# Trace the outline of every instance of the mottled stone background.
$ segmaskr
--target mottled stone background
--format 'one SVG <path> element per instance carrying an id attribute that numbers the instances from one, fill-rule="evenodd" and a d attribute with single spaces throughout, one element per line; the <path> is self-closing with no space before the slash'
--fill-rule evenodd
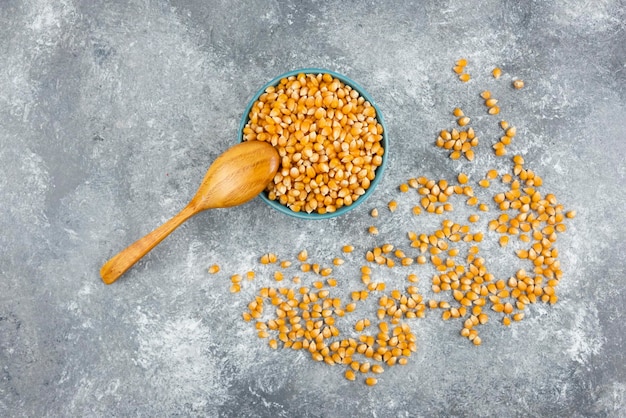
<path id="1" fill-rule="evenodd" d="M 625 272 L 626 4 L 623 0 L 573 1 L 260 1 L 140 0 L 95 2 L 87 0 L 1 0 L 0 5 L 0 416 L 208 416 L 242 417 L 585 416 L 626 416 Z M 339 293 L 358 287 L 363 251 L 383 242 L 402 243 L 407 230 L 432 231 L 442 217 L 409 215 L 412 196 L 398 194 L 397 186 L 410 177 L 452 178 L 461 169 L 478 179 L 489 168 L 507 166 L 488 149 L 501 133 L 477 96 L 486 87 L 500 99 L 502 115 L 519 129 L 511 151 L 523 154 L 529 166 L 544 178 L 544 189 L 578 214 L 558 241 L 564 276 L 558 288 L 560 302 L 553 306 L 539 305 L 528 308 L 525 320 L 506 329 L 494 320 L 482 328 L 483 346 L 475 347 L 459 335 L 460 321 L 442 321 L 436 312 L 411 323 L 420 347 L 407 366 L 389 369 L 373 388 L 343 378 L 343 368 L 314 363 L 304 352 L 271 349 L 240 316 L 257 288 L 270 283 L 270 269 L 260 269 L 257 258 L 269 250 L 291 260 L 304 247 L 314 259 L 327 264 L 347 242 L 358 248 L 337 273 Z M 110 256 L 175 214 L 190 199 L 210 162 L 235 140 L 244 107 L 260 86 L 280 73 L 302 67 L 324 67 L 347 75 L 369 90 L 385 116 L 390 143 L 388 171 L 372 198 L 344 217 L 309 223 L 274 212 L 258 199 L 238 208 L 208 212 L 191 219 L 113 286 L 103 286 L 97 271 Z M 452 162 L 433 144 L 438 130 L 453 126 L 453 107 L 464 107 L 481 138 L 475 163 Z M 481 250 L 498 276 L 507 277 L 518 267 L 511 248 L 501 251 L 489 233 Z M 234 296 L 229 291 L 229 275 L 254 269 L 259 277 Z M 463 85 L 450 70 L 459 57 L 468 57 L 472 81 Z M 367 236 L 370 208 L 379 207 L 379 237 Z M 380 273 L 390 288 L 401 285 L 405 269 Z M 427 273 L 417 270 L 425 297 L 431 296 Z M 472 211 L 460 203 L 453 217 L 463 222 Z M 526 80 L 526 89 L 514 91 L 509 82 L 516 77 Z M 396 197 L 401 207 L 390 215 L 384 206 Z M 505 74 L 497 82 L 488 73 L 497 64 Z M 210 276 L 206 268 L 217 261 L 222 273 Z M 374 315 L 364 306 L 362 316 Z"/>

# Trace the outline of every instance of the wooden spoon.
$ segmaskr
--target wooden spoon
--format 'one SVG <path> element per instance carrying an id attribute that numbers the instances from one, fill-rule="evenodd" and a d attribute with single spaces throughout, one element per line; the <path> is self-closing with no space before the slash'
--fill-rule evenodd
<path id="1" fill-rule="evenodd" d="M 268 143 L 257 141 L 248 141 L 233 146 L 218 157 L 209 168 L 196 194 L 186 207 L 171 219 L 150 233 L 129 246 L 105 263 L 100 272 L 103 281 L 107 284 L 111 284 L 187 219 L 203 210 L 236 206 L 249 201 L 261 193 L 277 172 L 280 162 L 280 157 L 275 148 Z"/>

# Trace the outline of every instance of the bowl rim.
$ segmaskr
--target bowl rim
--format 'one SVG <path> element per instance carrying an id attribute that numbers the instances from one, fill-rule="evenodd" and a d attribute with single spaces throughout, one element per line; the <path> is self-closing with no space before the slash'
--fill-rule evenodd
<path id="1" fill-rule="evenodd" d="M 239 127 L 238 133 L 239 137 L 239 142 L 243 142 L 243 130 L 248 121 L 250 112 L 254 104 L 265 91 L 268 87 L 277 85 L 281 79 L 300 74 L 313 74 L 326 73 L 348 85 L 359 92 L 359 94 L 375 108 L 376 112 L 376 118 L 383 128 L 381 141 L 384 151 L 381 165 L 374 170 L 376 174 L 365 193 L 350 205 L 339 208 L 334 212 L 320 214 L 316 212 L 308 213 L 305 211 L 295 212 L 286 206 L 277 201 L 269 199 L 265 191 L 261 192 L 259 196 L 262 200 L 272 208 L 284 214 L 301 219 L 312 220 L 317 220 L 333 218 L 344 214 L 354 209 L 360 205 L 371 196 L 382 177 L 387 165 L 388 159 L 389 143 L 387 134 L 387 130 L 382 113 L 376 103 L 367 91 L 359 84 L 347 76 L 324 68 L 308 67 L 288 71 L 275 77 L 263 85 L 255 94 L 248 103 L 243 113 Z"/>

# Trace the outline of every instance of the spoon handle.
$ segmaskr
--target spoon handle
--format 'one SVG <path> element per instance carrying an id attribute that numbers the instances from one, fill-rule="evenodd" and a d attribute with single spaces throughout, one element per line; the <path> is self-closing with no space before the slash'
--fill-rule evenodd
<path id="1" fill-rule="evenodd" d="M 104 283 L 109 284 L 114 282 L 138 261 L 185 221 L 199 211 L 193 207 L 189 205 L 165 223 L 117 254 L 104 264 L 100 271 L 100 274 Z"/>

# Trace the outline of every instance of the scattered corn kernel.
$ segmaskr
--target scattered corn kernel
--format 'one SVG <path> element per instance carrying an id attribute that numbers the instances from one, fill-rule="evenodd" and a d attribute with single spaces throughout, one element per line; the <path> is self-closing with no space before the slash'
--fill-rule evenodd
<path id="1" fill-rule="evenodd" d="M 331 365 L 345 364 L 345 379 L 356 380 L 355 372 L 380 374 L 384 372 L 384 366 L 407 365 L 409 355 L 416 350 L 415 338 L 404 319 L 424 318 L 426 309 L 441 309 L 441 319 L 462 322 L 461 335 L 477 346 L 483 344 L 477 328 L 489 322 L 488 310 L 498 313 L 504 326 L 524 319 L 526 306 L 537 301 L 552 304 L 557 302 L 556 286 L 563 275 L 555 244 L 558 234 L 565 232 L 567 219 L 575 217 L 575 211 L 566 211 L 554 195 L 541 192 L 542 179 L 525 165 L 522 157 L 517 155 L 512 158 L 511 171 L 501 175 L 502 183 L 493 187 L 504 188 L 493 195 L 496 209 L 503 211 L 487 220 L 488 229 L 499 234 L 498 243 L 505 248 L 511 236 L 518 235 L 522 248 L 509 250 L 531 265 L 529 272 L 520 269 L 506 281 L 491 274 L 477 244 L 490 235 L 477 228 L 480 217 L 476 213 L 468 216 L 469 225 L 462 225 L 444 218 L 439 228 L 427 233 L 407 232 L 413 254 L 389 242 L 367 250 L 364 256 L 368 262 L 389 267 L 431 264 L 436 269 L 429 285 L 434 293 L 444 295 L 443 300 L 424 299 L 417 286 L 419 278 L 413 272 L 405 276 L 410 285 L 385 292 L 386 284 L 373 266 L 365 265 L 361 268 L 362 287 L 349 293 L 348 303 L 330 295 L 338 281 L 332 275 L 332 268 L 308 261 L 306 250 L 297 255 L 304 273 L 316 274 L 326 278 L 295 289 L 286 287 L 263 287 L 248 305 L 248 310 L 241 315 L 245 321 L 255 323 L 259 337 L 268 339 L 270 347 L 309 351 L 312 359 Z M 436 215 L 453 209 L 448 199 L 460 195 L 466 196 L 468 204 L 486 212 L 490 209 L 482 200 L 485 192 L 465 186 L 469 179 L 465 173 L 458 173 L 458 184 L 450 184 L 445 179 L 432 180 L 425 177 L 413 178 L 397 187 L 403 194 L 413 187 L 418 193 L 418 205 L 413 206 L 413 213 L 427 212 Z M 372 336 L 363 333 L 370 324 L 370 318 L 362 317 L 352 325 L 360 335 L 356 338 L 341 337 L 334 320 L 352 313 L 370 296 L 370 292 L 378 292 L 378 306 L 374 318 L 378 318 L 378 329 Z M 475 157 L 472 148 L 478 144 L 474 130 L 457 128 L 449 131 L 440 131 L 436 145 L 449 151 L 453 160 L 463 155 L 470 161 Z M 517 130 L 504 120 L 499 123 L 505 134 L 494 147 L 497 155 L 504 155 Z M 492 169 L 477 183 L 486 189 L 498 176 L 498 170 Z M 488 90 L 481 93 L 491 113 L 498 103 Z M 241 291 L 242 275 L 231 275 L 231 293 Z M 453 111 L 461 127 L 470 122 L 459 107 Z M 277 263 L 277 256 L 271 252 L 261 256 L 261 264 Z M 263 305 L 271 303 L 275 316 L 265 321 Z M 454 243 L 461 241 L 470 243 L 465 258 Z M 336 256 L 332 262 L 333 266 L 343 265 L 346 261 Z M 344 245 L 341 250 L 346 253 L 354 251 L 353 245 Z M 283 272 L 275 271 L 274 279 L 283 281 Z M 364 380 L 369 386 L 377 383 L 373 376 Z M 377 235 L 379 230 L 373 225 L 368 230 L 369 234 Z M 292 264 L 288 261 L 280 261 L 280 267 L 284 269 Z M 453 304 L 444 299 L 446 291 L 454 299 Z M 251 271 L 245 275 L 250 279 L 255 275 Z M 464 75 L 465 62 L 458 74 Z M 276 92 L 270 88 L 266 93 L 270 95 Z M 378 212 L 375 208 L 370 214 L 377 216 Z M 356 362 L 353 355 L 361 356 Z"/>
<path id="2" fill-rule="evenodd" d="M 510 137 L 514 137 L 516 134 L 516 127 L 509 127 L 505 132 L 506 136 Z"/>
<path id="3" fill-rule="evenodd" d="M 494 115 L 499 114 L 500 110 L 499 106 L 495 105 L 496 106 L 491 107 L 488 109 L 488 113 L 491 115 Z"/>
<path id="4" fill-rule="evenodd" d="M 485 105 L 489 108 L 494 107 L 498 102 L 498 100 L 494 98 L 490 98 L 490 99 L 485 100 Z"/>
<path id="5" fill-rule="evenodd" d="M 470 118 L 466 116 L 465 116 L 458 118 L 457 122 L 459 126 L 465 126 L 470 123 Z"/>
<path id="6" fill-rule="evenodd" d="M 519 90 L 520 88 L 521 90 L 524 86 L 524 81 L 519 79 L 517 79 L 512 82 L 514 88 Z"/>
<path id="7" fill-rule="evenodd" d="M 500 68 L 496 67 L 492 70 L 492 76 L 497 79 L 502 75 L 502 70 Z"/>
<path id="8" fill-rule="evenodd" d="M 375 364 L 371 366 L 371 372 L 378 374 L 380 374 L 384 372 L 384 368 L 380 365 L 379 364 Z"/>

